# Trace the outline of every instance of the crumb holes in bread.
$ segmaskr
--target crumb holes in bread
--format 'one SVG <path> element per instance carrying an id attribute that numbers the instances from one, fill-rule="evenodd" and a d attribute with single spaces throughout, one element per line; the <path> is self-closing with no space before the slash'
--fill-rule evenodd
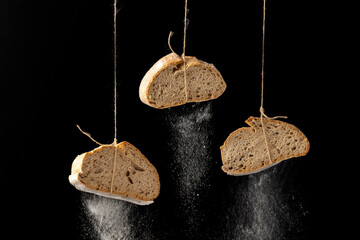
<path id="1" fill-rule="evenodd" d="M 172 73 L 174 73 L 182 69 L 183 67 L 182 68 L 183 64 L 184 63 L 180 63 L 176 65 L 175 65 L 172 70 Z"/>
<path id="2" fill-rule="evenodd" d="M 133 183 L 133 182 L 131 178 L 129 177 L 128 176 L 128 180 L 132 185 Z"/>
<path id="3" fill-rule="evenodd" d="M 132 162 L 131 163 L 131 167 L 132 167 L 137 171 L 145 171 L 145 169 L 144 169 Z"/>

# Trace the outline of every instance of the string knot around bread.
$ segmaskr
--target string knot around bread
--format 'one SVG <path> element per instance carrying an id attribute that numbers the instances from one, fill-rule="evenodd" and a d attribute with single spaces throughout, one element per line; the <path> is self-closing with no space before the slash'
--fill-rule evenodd
<path id="1" fill-rule="evenodd" d="M 246 123 L 251 127 L 246 127 L 240 128 L 230 134 L 221 148 L 221 155 L 223 164 L 222 169 L 225 172 L 230 175 L 246 175 L 259 172 L 275 165 L 284 160 L 292 158 L 306 155 L 309 150 L 310 145 L 308 140 L 302 132 L 293 125 L 286 123 L 282 121 L 263 118 L 264 127 L 262 126 L 260 118 L 255 117 L 251 117 L 246 120 Z"/>
<path id="2" fill-rule="evenodd" d="M 156 169 L 138 149 L 128 142 L 124 141 L 118 144 L 103 145 L 89 152 L 84 153 L 76 157 L 72 165 L 71 174 L 69 177 L 69 182 L 79 190 L 111 198 L 119 199 L 141 205 L 147 205 L 153 203 L 153 200 L 159 195 L 160 189 L 160 183 L 159 176 Z M 116 159 L 115 165 L 113 160 Z"/>
<path id="3" fill-rule="evenodd" d="M 226 84 L 221 75 L 214 65 L 205 62 L 193 57 L 185 56 L 185 72 L 184 69 L 184 59 L 175 53 L 170 53 L 162 58 L 154 64 L 142 79 L 139 90 L 139 95 L 142 102 L 152 107 L 161 109 L 185 104 L 189 102 L 200 102 L 215 99 L 222 95 L 226 88 Z M 185 82 L 184 72 L 186 75 L 186 80 Z"/>

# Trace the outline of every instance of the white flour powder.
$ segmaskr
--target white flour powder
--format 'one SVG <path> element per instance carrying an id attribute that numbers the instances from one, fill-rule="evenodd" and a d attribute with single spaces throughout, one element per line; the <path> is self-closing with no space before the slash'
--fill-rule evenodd
<path id="1" fill-rule="evenodd" d="M 200 223 L 206 214 L 199 209 L 200 201 L 202 197 L 201 192 L 210 188 L 209 177 L 212 158 L 211 151 L 211 139 L 213 131 L 211 124 L 212 115 L 211 108 L 211 102 L 205 103 L 197 103 L 192 105 L 190 110 L 188 105 L 186 110 L 180 112 L 172 112 L 168 117 L 168 121 L 171 133 L 171 140 L 169 144 L 173 153 L 171 169 L 176 188 L 175 190 L 180 201 L 180 207 L 188 224 L 193 229 L 189 229 L 192 233 Z"/>
<path id="2" fill-rule="evenodd" d="M 279 235 L 281 232 L 278 217 L 283 206 L 283 203 L 279 191 L 276 187 L 276 179 L 268 172 L 261 173 L 249 176 L 248 188 L 246 194 L 248 221 L 240 230 L 246 239 L 281 239 Z"/>
<path id="3" fill-rule="evenodd" d="M 209 161 L 211 161 L 211 157 L 209 154 L 210 141 L 209 143 L 209 134 L 207 127 L 208 122 L 211 118 L 211 105 L 209 104 L 197 109 L 189 114 L 181 115 L 171 119 L 171 129 L 173 137 L 172 136 L 171 144 L 174 156 L 174 171 L 178 177 L 178 181 L 181 192 L 187 197 L 192 195 L 196 195 L 196 191 L 200 188 L 204 186 L 204 181 L 206 182 L 208 171 Z"/>
<path id="4" fill-rule="evenodd" d="M 232 235 L 232 239 L 251 240 L 274 239 L 279 240 L 294 239 L 298 239 L 301 229 L 301 223 L 300 218 L 306 214 L 299 202 L 294 201 L 294 195 L 285 192 L 286 187 L 284 183 L 287 179 L 287 175 L 286 171 L 289 171 L 284 164 L 279 164 L 278 166 L 243 178 L 244 181 L 241 187 L 235 188 L 233 194 L 236 199 L 234 206 L 230 207 L 227 235 Z M 223 237 L 227 240 L 229 236 Z"/>
<path id="5" fill-rule="evenodd" d="M 133 239 L 131 235 L 131 226 L 129 223 L 129 214 L 132 207 L 131 203 L 103 197 L 92 194 L 83 193 L 82 198 L 83 205 L 85 209 L 86 214 L 91 223 L 96 236 L 92 236 L 91 240 L 92 239 L 107 240 L 126 240 Z"/>
<path id="6" fill-rule="evenodd" d="M 210 121 L 212 117 L 211 108 L 211 103 L 197 103 L 186 107 L 169 110 L 166 118 L 171 135 L 168 145 L 171 149 L 172 155 L 172 159 L 169 168 L 171 172 L 171 183 L 176 187 L 172 190 L 176 193 L 177 205 L 172 208 L 177 213 L 182 225 L 181 229 L 183 236 L 192 237 L 192 234 L 197 232 L 199 225 L 206 216 L 207 212 L 201 209 L 201 203 L 202 193 L 211 187 L 209 183 L 209 169 L 213 160 L 211 154 L 211 137 L 213 132 Z M 95 234 L 91 239 L 102 240 L 122 240 L 143 239 L 150 240 L 166 239 L 165 235 L 174 233 L 174 229 L 164 228 L 160 227 L 160 233 L 154 235 L 151 229 L 152 221 L 154 217 L 149 207 L 138 207 L 126 202 L 106 198 L 91 194 L 83 193 L 82 200 L 85 211 L 86 217 L 90 222 L 91 226 L 86 228 L 92 229 Z M 166 212 L 166 216 L 160 216 L 173 219 L 173 212 Z"/>
<path id="7" fill-rule="evenodd" d="M 95 235 L 86 239 L 103 240 L 130 240 L 135 239 L 158 240 L 166 239 L 258 240 L 267 239 L 271 240 L 300 239 L 293 237 L 301 232 L 301 222 L 300 217 L 307 215 L 300 203 L 294 199 L 295 194 L 287 192 L 284 183 L 289 179 L 287 174 L 295 169 L 286 169 L 286 165 L 280 164 L 275 167 L 253 175 L 241 177 L 225 177 L 230 178 L 227 185 L 217 193 L 218 199 L 224 197 L 220 205 L 211 210 L 205 203 L 209 198 L 208 194 L 212 189 L 210 177 L 214 168 L 214 156 L 212 140 L 214 136 L 211 102 L 190 105 L 168 110 L 166 117 L 167 124 L 170 131 L 170 140 L 167 145 L 172 155 L 171 160 L 167 162 L 169 173 L 168 180 L 175 198 L 170 208 L 160 205 L 153 208 L 135 206 L 130 203 L 102 197 L 91 194 L 83 193 L 82 200 L 86 216 Z M 207 221 L 210 216 L 217 218 L 212 220 L 218 222 L 215 229 L 207 226 Z M 168 224 L 168 221 L 175 218 L 181 220 L 181 227 Z M 220 211 L 215 215 L 211 215 L 209 211 Z M 163 215 L 156 215 L 155 208 Z M 151 226 L 156 226 L 156 234 Z M 224 189 L 223 195 L 218 194 Z M 168 209 L 163 213 L 162 208 Z"/>

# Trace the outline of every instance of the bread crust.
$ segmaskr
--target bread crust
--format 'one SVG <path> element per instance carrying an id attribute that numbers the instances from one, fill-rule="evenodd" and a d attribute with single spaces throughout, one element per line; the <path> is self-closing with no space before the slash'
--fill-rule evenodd
<path id="1" fill-rule="evenodd" d="M 182 58 L 178 55 L 174 53 L 171 53 L 158 60 L 148 71 L 143 78 L 140 84 L 139 91 L 139 96 L 142 102 L 152 107 L 156 107 L 153 105 L 148 101 L 149 89 L 150 86 L 154 80 L 156 76 L 158 76 L 161 71 L 170 65 L 174 64 L 178 64 L 182 62 Z"/>
<path id="2" fill-rule="evenodd" d="M 103 145 L 89 152 L 87 152 L 77 156 L 73 162 L 71 170 L 71 174 L 69 178 L 70 183 L 75 186 L 77 190 L 88 192 L 107 197 L 112 198 L 118 199 L 134 203 L 140 205 L 147 205 L 153 203 L 153 199 L 159 196 L 159 191 L 154 198 L 145 198 L 137 197 L 126 192 L 122 193 L 112 193 L 108 191 L 104 190 L 98 190 L 86 185 L 81 179 L 82 167 L 83 162 L 86 156 L 100 150 L 105 147 L 115 147 L 120 148 L 124 147 L 125 148 L 130 147 L 138 152 L 154 171 L 157 181 L 156 181 L 158 189 L 160 189 L 160 181 L 158 173 L 156 169 L 142 153 L 134 146 L 127 141 L 123 141 L 115 146 L 111 144 L 107 145 Z"/>
<path id="3" fill-rule="evenodd" d="M 162 109 L 182 105 L 187 103 L 188 102 L 199 102 L 206 101 L 212 99 L 207 99 L 189 100 L 186 102 L 185 101 L 181 103 L 172 105 L 168 105 L 161 107 L 156 106 L 155 104 L 151 104 L 149 100 L 149 89 L 152 84 L 158 75 L 165 69 L 170 65 L 174 65 L 183 64 L 183 60 L 180 56 L 175 53 L 170 53 L 157 61 L 149 70 L 145 75 L 142 80 L 140 84 L 139 91 L 139 96 L 142 102 L 152 107 Z M 214 70 L 218 77 L 220 77 L 224 82 L 225 86 L 224 91 L 219 95 L 221 96 L 226 89 L 226 85 L 220 73 L 213 64 L 208 63 L 200 60 L 195 57 L 190 56 L 186 56 L 186 68 L 196 65 L 201 66 L 205 66 Z"/>
<path id="4" fill-rule="evenodd" d="M 232 136 L 240 131 L 251 132 L 253 131 L 253 128 L 258 128 L 252 123 L 255 119 L 259 120 L 261 118 L 250 116 L 245 122 L 251 127 L 243 127 L 236 130 L 229 135 L 222 146 L 220 148 L 221 152 L 222 164 L 223 162 L 222 170 L 228 174 L 229 175 L 238 176 L 247 175 L 259 172 L 276 165 L 277 164 L 284 160 L 286 160 L 294 157 L 298 157 L 305 156 L 308 152 L 310 148 L 310 144 L 306 136 L 297 128 L 293 125 L 285 122 L 271 119 L 264 118 L 263 120 L 268 122 L 279 123 L 285 125 L 290 128 L 298 134 L 301 135 L 306 143 L 306 149 L 302 152 L 299 154 L 294 154 L 281 157 L 276 159 L 272 159 L 273 162 L 271 164 L 248 171 L 244 172 L 244 171 L 236 171 L 229 172 L 224 169 L 224 165 L 226 164 L 224 158 L 224 149 L 230 140 L 231 141 Z"/>

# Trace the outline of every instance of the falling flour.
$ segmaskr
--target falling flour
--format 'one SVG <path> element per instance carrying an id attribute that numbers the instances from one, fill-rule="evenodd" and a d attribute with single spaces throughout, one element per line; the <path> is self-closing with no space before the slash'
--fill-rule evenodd
<path id="1" fill-rule="evenodd" d="M 295 196 L 283 191 L 285 187 L 283 183 L 287 180 L 285 171 L 288 170 L 284 164 L 280 164 L 271 169 L 245 177 L 245 181 L 239 188 L 235 188 L 232 193 L 236 199 L 233 206 L 230 206 L 228 215 L 227 230 L 224 239 L 248 240 L 277 239 L 275 240 L 300 239 L 302 228 L 301 219 L 307 212 L 302 209 L 302 205 L 295 201 Z"/>
<path id="2" fill-rule="evenodd" d="M 289 169 L 292 163 L 283 163 L 259 173 L 242 177 L 233 177 L 217 175 L 216 170 L 221 171 L 214 154 L 214 129 L 212 107 L 211 102 L 191 104 L 166 111 L 165 118 L 170 135 L 166 148 L 169 150 L 170 158 L 166 163 L 167 175 L 163 175 L 163 179 L 167 179 L 168 191 L 162 193 L 162 197 L 171 201 L 161 205 L 161 198 L 157 204 L 146 207 L 134 205 L 130 203 L 86 193 L 82 193 L 81 199 L 83 206 L 86 223 L 86 239 L 101 240 L 133 240 L 137 239 L 152 240 L 184 239 L 209 240 L 273 240 L 300 239 L 302 230 L 301 219 L 308 213 L 302 207 L 295 191 L 287 184 L 292 177 L 289 173 L 293 173 L 295 169 Z M 213 182 L 222 176 L 225 184 L 218 186 Z M 217 201 L 216 204 L 209 204 L 210 201 Z M 211 225 L 207 223 L 216 223 Z"/>
<path id="3" fill-rule="evenodd" d="M 246 239 L 279 239 L 280 230 L 279 220 L 278 216 L 281 214 L 283 202 L 277 188 L 275 187 L 276 181 L 270 172 L 266 172 L 261 174 L 249 176 L 247 192 L 245 192 L 247 201 L 247 212 L 249 221 L 243 225 L 243 226 L 240 230 Z"/>
<path id="4" fill-rule="evenodd" d="M 212 117 L 211 107 L 211 103 L 195 103 L 195 104 L 177 109 L 172 109 L 167 113 L 165 118 L 170 132 L 170 140 L 167 145 L 171 151 L 171 160 L 169 168 L 171 176 L 169 180 L 174 187 L 173 192 L 176 196 L 177 201 L 175 205 L 171 204 L 171 211 L 177 212 L 179 218 L 185 225 L 180 228 L 176 225 L 167 225 L 166 218 L 173 219 L 173 213 L 166 212 L 165 215 L 160 216 L 156 215 L 156 211 L 165 207 L 160 204 L 148 207 L 136 206 L 130 203 L 86 193 L 82 193 L 81 199 L 85 217 L 83 227 L 86 232 L 86 239 L 103 240 L 133 240 L 137 239 L 156 240 L 174 238 L 182 236 L 188 239 L 195 239 L 194 234 L 199 231 L 199 226 L 206 217 L 207 211 L 201 208 L 201 203 L 204 192 L 211 188 L 209 180 L 209 168 L 212 164 L 211 143 L 213 132 L 211 121 Z M 155 232 L 153 227 L 157 221 L 162 221 L 161 227 L 157 227 Z M 170 194 L 169 192 L 162 195 Z M 181 232 L 179 236 L 179 228 Z"/>
<path id="5" fill-rule="evenodd" d="M 190 232 L 194 232 L 206 214 L 200 210 L 200 206 L 203 192 L 210 188 L 209 178 L 210 172 L 210 167 L 213 161 L 211 151 L 212 146 L 211 142 L 213 131 L 211 120 L 212 119 L 211 102 L 205 103 L 196 103 L 186 109 L 182 108 L 180 112 L 172 112 L 168 116 L 168 122 L 171 134 L 171 139 L 169 143 L 173 155 L 172 158 L 171 169 L 175 183 L 175 189 L 179 202 L 180 208 L 184 215 L 189 227 L 191 227 Z"/>
<path id="6" fill-rule="evenodd" d="M 84 193 L 82 195 L 82 201 L 84 209 L 88 219 L 92 226 L 92 229 L 94 233 L 91 239 L 108 240 L 124 240 L 133 239 L 131 235 L 131 226 L 129 223 L 129 214 L 131 210 L 132 206 L 130 203 L 113 199 L 103 197 L 92 194 Z"/>

